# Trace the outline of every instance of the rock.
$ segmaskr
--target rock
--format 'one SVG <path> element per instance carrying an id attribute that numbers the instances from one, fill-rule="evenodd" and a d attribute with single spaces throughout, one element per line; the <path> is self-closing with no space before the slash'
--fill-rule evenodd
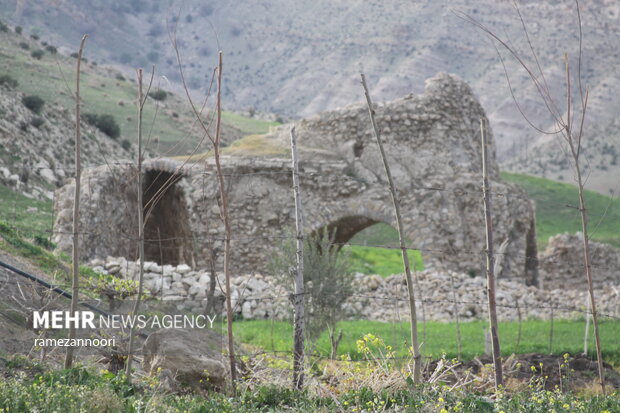
<path id="1" fill-rule="evenodd" d="M 185 274 L 191 271 L 191 267 L 186 264 L 181 264 L 177 266 L 176 271 L 177 273 L 181 274 Z"/>
<path id="2" fill-rule="evenodd" d="M 227 364 L 222 354 L 222 345 L 224 338 L 215 331 L 208 329 L 162 329 L 148 335 L 143 347 L 143 358 L 142 365 L 147 374 L 154 375 L 161 371 L 169 370 L 177 381 L 198 387 L 203 383 L 207 383 L 218 389 L 223 389 L 230 374 L 227 368 Z"/>

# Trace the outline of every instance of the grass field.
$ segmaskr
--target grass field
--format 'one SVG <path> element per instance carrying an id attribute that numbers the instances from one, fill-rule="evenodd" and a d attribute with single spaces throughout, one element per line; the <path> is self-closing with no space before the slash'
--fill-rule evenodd
<path id="1" fill-rule="evenodd" d="M 0 185 L 0 221 L 4 221 L 19 229 L 22 236 L 30 237 L 39 236 L 48 236 L 51 229 L 52 221 L 52 201 L 41 201 L 28 198 L 19 193 Z M 37 208 L 37 212 L 27 212 L 28 208 Z"/>
<path id="2" fill-rule="evenodd" d="M 360 320 L 339 322 L 338 327 L 343 330 L 343 338 L 339 348 L 339 354 L 349 354 L 352 359 L 359 359 L 363 356 L 357 351 L 356 342 L 366 334 L 371 333 L 383 339 L 386 344 L 391 345 L 401 358 L 407 355 L 406 348 L 409 341 L 409 331 L 408 322 L 390 323 Z M 250 321 L 236 321 L 233 326 L 236 338 L 242 342 L 253 345 L 268 351 L 290 351 L 292 347 L 292 323 L 264 320 L 252 320 Z M 499 331 L 503 355 L 507 356 L 513 353 L 521 354 L 533 352 L 549 353 L 550 321 L 528 320 L 522 323 L 522 338 L 517 349 L 518 322 L 500 322 Z M 457 357 L 456 327 L 454 323 L 428 322 L 426 328 L 426 339 L 423 333 L 423 326 L 419 323 L 419 335 L 424 357 L 438 358 L 444 354 L 449 358 Z M 581 320 L 555 320 L 553 327 L 553 339 L 551 351 L 554 354 L 577 354 L 583 352 L 583 333 L 585 329 L 585 322 Z M 484 328 L 489 324 L 485 320 L 461 323 L 462 358 L 466 360 L 484 354 L 485 344 Z M 620 321 L 603 320 L 599 323 L 604 358 L 606 362 L 620 366 Z M 317 351 L 323 356 L 328 356 L 330 347 L 328 334 L 324 331 L 317 343 Z M 590 336 L 589 352 L 595 351 L 592 332 Z"/>
<path id="3" fill-rule="evenodd" d="M 581 222 L 578 208 L 578 191 L 575 186 L 526 175 L 507 173 L 500 174 L 504 180 L 518 184 L 523 187 L 536 204 L 536 224 L 538 244 L 542 247 L 546 245 L 550 236 L 560 233 L 567 232 L 574 233 L 581 230 Z M 594 240 L 620 247 L 620 201 L 609 196 L 602 195 L 592 191 L 586 191 L 586 197 L 590 226 L 590 235 Z"/>
<path id="4" fill-rule="evenodd" d="M 396 229 L 384 223 L 379 223 L 365 229 L 357 234 L 349 241 L 350 245 L 343 248 L 344 251 L 350 254 L 351 268 L 354 271 L 369 274 L 377 274 L 383 276 L 388 276 L 394 274 L 399 274 L 403 272 L 402 256 L 399 249 L 394 249 L 376 248 L 385 246 L 394 247 L 399 247 L 399 242 L 398 233 Z M 409 250 L 408 254 L 411 263 L 415 263 L 415 270 L 423 270 L 424 268 L 421 252 Z"/>

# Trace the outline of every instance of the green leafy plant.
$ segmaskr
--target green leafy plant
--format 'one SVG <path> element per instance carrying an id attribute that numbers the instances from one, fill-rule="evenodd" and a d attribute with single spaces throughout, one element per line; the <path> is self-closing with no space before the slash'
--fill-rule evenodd
<path id="1" fill-rule="evenodd" d="M 31 56 L 36 59 L 39 60 L 43 57 L 44 53 L 44 51 L 40 49 L 36 49 L 38 50 L 34 50 L 31 52 Z"/>
<path id="2" fill-rule="evenodd" d="M 22 99 L 22 103 L 30 110 L 35 113 L 38 114 L 40 113 L 45 103 L 44 99 L 37 95 L 27 95 L 29 96 L 24 96 Z"/>
<path id="3" fill-rule="evenodd" d="M 18 81 L 11 76 L 7 74 L 2 74 L 4 75 L 0 75 L 0 85 L 5 85 L 11 88 L 16 88 L 18 85 Z"/>

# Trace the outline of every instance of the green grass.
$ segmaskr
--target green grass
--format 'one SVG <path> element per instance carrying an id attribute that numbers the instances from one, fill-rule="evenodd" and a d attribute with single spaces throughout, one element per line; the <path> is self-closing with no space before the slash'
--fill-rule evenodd
<path id="1" fill-rule="evenodd" d="M 346 246 L 342 249 L 350 254 L 351 268 L 352 271 L 368 274 L 376 274 L 384 277 L 395 274 L 400 274 L 404 272 L 401 251 L 398 249 L 388 249 L 373 247 L 359 246 L 355 245 L 353 246 Z M 417 251 L 408 250 L 408 254 L 410 262 L 415 264 L 415 269 L 420 271 L 424 269 L 421 253 Z"/>
<path id="2" fill-rule="evenodd" d="M 235 127 L 245 133 L 250 134 L 265 134 L 269 132 L 271 128 L 281 124 L 278 122 L 271 122 L 250 118 L 246 118 L 233 112 L 224 112 L 222 115 L 222 121 L 230 125 Z"/>
<path id="3" fill-rule="evenodd" d="M 536 202 L 537 236 L 539 246 L 544 247 L 547 243 L 550 236 L 565 232 L 574 233 L 582 230 L 579 210 L 574 208 L 579 206 L 578 190 L 575 186 L 526 175 L 509 173 L 500 174 L 504 180 L 518 184 L 523 187 L 530 197 Z M 594 240 L 620 247 L 620 201 L 611 197 L 591 191 L 586 191 L 586 205 L 588 209 L 590 235 Z"/>
<path id="4" fill-rule="evenodd" d="M 343 250 L 350 254 L 351 270 L 366 274 L 377 274 L 385 277 L 390 275 L 404 273 L 401 253 L 399 249 L 396 249 L 399 245 L 398 233 L 396 229 L 385 223 L 378 223 L 359 232 L 349 241 L 350 245 L 344 247 Z M 415 269 L 420 271 L 424 269 L 421 253 L 418 251 L 409 250 L 408 255 L 411 263 L 415 263 Z M 397 247 L 394 249 L 379 248 L 379 247 Z"/>
<path id="5" fill-rule="evenodd" d="M 400 357 L 406 356 L 406 345 L 409 341 L 409 330 L 408 323 L 401 322 L 393 323 L 360 320 L 339 322 L 338 326 L 344 333 L 339 349 L 339 354 L 348 354 L 355 360 L 363 357 L 357 350 L 356 341 L 366 334 L 371 333 L 381 338 L 395 349 Z M 252 320 L 250 321 L 236 321 L 233 326 L 235 337 L 242 342 L 256 346 L 269 351 L 291 351 L 293 332 L 291 323 L 266 320 Z M 517 349 L 518 322 L 500 322 L 499 331 L 503 355 L 507 356 L 513 353 L 549 353 L 550 322 L 541 320 L 528 320 L 523 322 L 521 343 Z M 419 324 L 419 334 L 424 357 L 439 358 L 444 354 L 449 358 L 457 357 L 456 327 L 454 323 L 428 322 L 426 328 L 426 339 L 423 334 L 423 326 Z M 583 332 L 585 328 L 585 322 L 581 320 L 554 320 L 554 327 L 552 353 L 557 354 L 569 353 L 574 355 L 583 351 Z M 461 323 L 462 358 L 466 360 L 484 354 L 485 342 L 484 328 L 489 324 L 485 320 Z M 599 325 L 604 359 L 611 364 L 620 365 L 620 321 L 602 320 Z M 318 340 L 317 349 L 322 356 L 328 356 L 330 347 L 328 335 L 325 331 Z M 592 333 L 589 351 L 594 351 L 595 347 Z"/>
<path id="6" fill-rule="evenodd" d="M 52 224 L 52 200 L 41 201 L 28 198 L 19 193 L 0 185 L 0 220 L 10 223 L 13 227 L 18 228 L 21 234 L 28 237 L 41 236 L 49 236 Z M 37 212 L 27 212 L 27 208 L 37 208 Z"/>

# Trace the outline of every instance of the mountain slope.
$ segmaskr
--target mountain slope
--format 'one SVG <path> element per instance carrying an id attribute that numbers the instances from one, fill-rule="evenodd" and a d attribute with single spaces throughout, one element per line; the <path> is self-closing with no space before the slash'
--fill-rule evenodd
<path id="1" fill-rule="evenodd" d="M 0 16 L 59 44 L 68 45 L 74 50 L 83 33 L 91 34 L 86 57 L 97 56 L 97 60 L 123 65 L 130 74 L 129 68 L 157 64 L 157 72 L 178 87 L 179 74 L 168 34 L 168 28 L 175 28 L 189 86 L 203 91 L 208 86 L 218 43 L 224 51 L 224 103 L 228 109 L 253 109 L 302 117 L 362 100 L 358 77 L 361 68 L 366 72 L 374 99 L 387 100 L 422 90 L 424 80 L 439 71 L 454 72 L 469 81 L 488 112 L 497 142 L 498 157 L 509 169 L 568 181 L 569 166 L 557 153 L 557 143 L 549 142 L 526 124 L 517 111 L 507 88 L 504 71 L 491 42 L 470 24 L 457 17 L 454 11 L 466 12 L 507 39 L 523 54 L 529 49 L 511 1 L 473 0 L 436 1 L 320 0 L 312 2 L 297 0 L 184 1 L 144 0 L 99 2 L 94 0 L 43 2 L 0 0 Z M 620 55 L 616 46 L 620 40 L 620 8 L 615 0 L 595 0 L 581 3 L 584 37 L 583 83 L 590 87 L 590 110 L 586 127 L 592 171 L 590 181 L 592 188 L 605 193 L 614 186 L 613 176 L 620 173 L 620 166 L 612 163 L 609 153 L 620 152 L 620 128 L 614 120 L 620 107 Z M 574 2 L 570 0 L 535 1 L 520 1 L 521 10 L 547 81 L 562 111 L 564 104 L 564 52 L 568 53 L 573 66 L 577 55 L 578 35 Z M 517 98 L 536 125 L 545 130 L 554 127 L 527 76 L 509 57 L 506 63 Z"/>

